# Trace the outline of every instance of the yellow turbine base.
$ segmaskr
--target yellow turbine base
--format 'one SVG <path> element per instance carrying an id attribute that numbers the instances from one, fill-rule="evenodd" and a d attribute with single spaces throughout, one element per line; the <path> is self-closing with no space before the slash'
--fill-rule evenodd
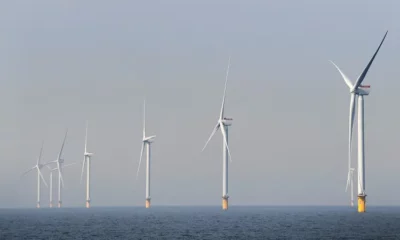
<path id="1" fill-rule="evenodd" d="M 150 199 L 147 199 L 146 202 L 145 206 L 146 208 L 150 208 L 151 203 L 150 205 Z"/>
<path id="2" fill-rule="evenodd" d="M 61 209 L 62 205 L 59 201 L 58 206 L 59 209 L 60 207 Z"/>
<path id="3" fill-rule="evenodd" d="M 86 202 L 86 208 L 90 208 L 90 202 Z"/>
<path id="4" fill-rule="evenodd" d="M 223 198 L 222 201 L 222 209 L 224 210 L 228 210 L 228 199 L 227 198 Z"/>
<path id="5" fill-rule="evenodd" d="M 361 213 L 366 211 L 366 196 L 358 196 L 358 212 L 360 212 Z"/>
<path id="6" fill-rule="evenodd" d="M 52 202 L 51 204 L 50 202 L 49 207 L 52 208 L 53 206 Z"/>
<path id="7" fill-rule="evenodd" d="M 40 203 L 37 203 L 37 204 L 36 208 L 40 208 Z"/>

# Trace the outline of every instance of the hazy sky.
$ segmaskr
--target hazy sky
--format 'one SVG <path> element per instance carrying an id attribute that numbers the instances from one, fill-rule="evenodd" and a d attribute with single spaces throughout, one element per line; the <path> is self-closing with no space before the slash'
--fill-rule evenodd
<path id="1" fill-rule="evenodd" d="M 222 139 L 219 132 L 204 152 L 200 152 L 217 120 L 222 96 L 228 56 L 233 56 L 227 92 L 226 114 L 234 119 L 229 135 L 233 163 L 229 167 L 229 192 L 231 204 L 345 205 L 349 203 L 349 193 L 344 193 L 347 174 L 347 135 L 349 91 L 339 74 L 328 60 L 334 60 L 353 81 L 363 70 L 387 30 L 388 35 L 364 83 L 371 84 L 371 95 L 365 98 L 366 134 L 366 189 L 369 205 L 395 205 L 400 203 L 399 182 L 400 160 L 397 152 L 400 142 L 400 115 L 398 106 L 400 38 L 400 3 L 396 1 L 337 0 L 333 1 L 308 0 L 302 1 L 112 1 L 38 1 L 5 1 L 0 4 L 0 102 L 1 107 L 0 136 L 0 207 L 34 207 L 36 200 L 36 175 L 32 173 L 20 179 L 21 173 L 34 165 L 40 149 L 41 141 L 45 140 L 44 161 L 55 160 L 66 128 L 70 130 L 65 148 L 66 163 L 79 162 L 76 166 L 65 169 L 64 206 L 85 206 L 85 185 L 79 183 L 83 155 L 85 119 L 89 120 L 89 150 L 95 153 L 92 163 L 92 206 L 116 206 L 144 205 L 145 195 L 144 164 L 135 185 L 136 170 L 140 154 L 143 98 L 147 99 L 147 132 L 158 135 L 152 149 L 152 204 L 157 205 L 220 205 L 222 192 Z M 48 188 L 42 192 L 42 205 L 48 205 Z M 48 171 L 43 171 L 48 182 Z"/>

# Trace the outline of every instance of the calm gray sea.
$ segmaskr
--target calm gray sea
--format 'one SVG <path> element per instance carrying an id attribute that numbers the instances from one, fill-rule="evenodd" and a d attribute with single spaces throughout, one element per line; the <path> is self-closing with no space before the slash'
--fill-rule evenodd
<path id="1" fill-rule="evenodd" d="M 25 239 L 148 239 L 400 239 L 400 207 L 368 207 L 368 212 L 363 214 L 357 213 L 355 208 L 345 207 L 272 207 L 262 206 L 258 207 L 232 206 L 227 212 L 223 212 L 219 207 L 160 207 L 154 206 L 150 209 L 145 209 L 141 207 L 94 207 L 90 209 L 78 208 L 48 209 L 0 209 L 0 240 Z"/>

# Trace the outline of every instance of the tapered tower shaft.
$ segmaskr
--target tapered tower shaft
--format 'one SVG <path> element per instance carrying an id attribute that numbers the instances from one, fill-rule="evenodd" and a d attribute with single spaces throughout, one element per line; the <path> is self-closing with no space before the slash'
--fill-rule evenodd
<path id="1" fill-rule="evenodd" d="M 228 141 L 228 126 L 225 125 L 226 143 L 223 139 L 223 171 L 222 173 L 223 177 L 222 196 L 222 208 L 225 210 L 229 209 L 228 208 L 228 151 L 227 147 Z"/>
<path id="2" fill-rule="evenodd" d="M 149 208 L 151 204 L 150 203 L 150 177 L 151 177 L 150 173 L 151 155 L 151 144 L 148 142 L 144 143 L 146 144 L 146 208 Z"/>
<path id="3" fill-rule="evenodd" d="M 365 212 L 365 202 L 366 198 L 365 189 L 365 160 L 364 137 L 364 96 L 359 94 L 358 99 L 358 169 L 357 167 L 358 173 L 358 211 L 361 212 Z"/>
<path id="4" fill-rule="evenodd" d="M 90 208 L 90 204 L 91 200 L 90 195 L 90 175 L 91 161 L 90 156 L 85 156 L 86 158 L 87 167 L 86 182 L 86 208 Z"/>
<path id="5" fill-rule="evenodd" d="M 40 199 L 41 195 L 40 197 L 41 189 L 41 184 L 40 173 L 38 169 L 37 174 L 37 203 L 36 207 L 39 208 L 40 208 Z"/>
<path id="6" fill-rule="evenodd" d="M 53 206 L 53 173 L 54 172 L 50 171 L 49 192 L 49 207 L 52 208 Z"/>

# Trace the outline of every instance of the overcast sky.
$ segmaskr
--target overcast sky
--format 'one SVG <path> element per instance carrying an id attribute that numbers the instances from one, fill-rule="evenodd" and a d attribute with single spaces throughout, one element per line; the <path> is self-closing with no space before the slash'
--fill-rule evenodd
<path id="1" fill-rule="evenodd" d="M 92 206 L 122 206 L 145 205 L 145 169 L 143 164 L 137 183 L 135 179 L 141 144 L 143 98 L 147 99 L 147 133 L 158 135 L 152 147 L 152 205 L 220 205 L 222 193 L 222 139 L 219 132 L 204 152 L 200 152 L 217 120 L 221 103 L 228 58 L 231 54 L 231 68 L 227 91 L 226 114 L 234 119 L 229 133 L 232 162 L 229 167 L 229 192 L 231 205 L 349 205 L 349 194 L 344 192 L 347 174 L 347 149 L 349 90 L 337 71 L 327 60 L 334 60 L 354 82 L 364 68 L 378 46 L 386 30 L 388 35 L 365 80 L 365 84 L 371 84 L 371 94 L 365 98 L 366 150 L 366 189 L 369 205 L 396 205 L 400 203 L 399 182 L 400 160 L 397 153 L 400 145 L 399 81 L 400 2 L 396 1 L 337 0 L 333 1 L 308 0 L 300 1 L 175 1 L 61 1 L 39 0 L 35 1 L 4 1 L 0 5 L 0 107 L 2 111 L 0 125 L 0 207 L 34 207 L 36 203 L 36 176 L 33 172 L 20 179 L 22 173 L 34 165 L 44 139 L 44 162 L 55 160 L 66 128 L 69 132 L 64 153 L 65 163 L 79 163 L 65 170 L 64 206 L 85 206 L 85 187 L 80 182 L 81 163 L 83 159 L 85 121 L 89 120 L 89 150 L 94 153 L 92 164 Z M 43 188 L 42 204 L 48 206 L 48 189 Z M 42 170 L 48 180 L 48 171 Z"/>

